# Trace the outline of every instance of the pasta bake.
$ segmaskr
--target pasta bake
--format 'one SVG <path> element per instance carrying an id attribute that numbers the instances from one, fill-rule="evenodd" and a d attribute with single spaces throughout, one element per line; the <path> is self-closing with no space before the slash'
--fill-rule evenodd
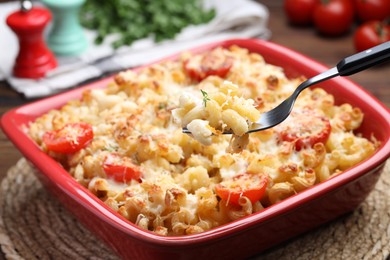
<path id="1" fill-rule="evenodd" d="M 166 236 L 194 234 L 208 230 L 262 210 L 280 201 L 337 175 L 370 156 L 378 146 L 374 137 L 368 139 L 355 133 L 363 121 L 364 116 L 361 110 L 348 104 L 334 104 L 334 97 L 321 88 L 307 89 L 300 95 L 290 116 L 285 122 L 271 129 L 245 135 L 245 126 L 261 117 L 262 112 L 270 110 L 291 94 L 304 78 L 287 78 L 282 68 L 267 63 L 261 55 L 237 46 L 226 48 L 217 48 L 200 54 L 184 53 L 175 61 L 166 61 L 140 69 L 120 72 L 106 88 L 85 90 L 80 100 L 72 100 L 62 107 L 42 115 L 30 124 L 27 131 L 41 149 L 64 167 L 72 177 L 120 215 L 141 228 Z M 236 138 L 218 133 L 224 126 L 234 130 Z M 191 128 L 194 135 L 182 133 L 182 121 Z"/>

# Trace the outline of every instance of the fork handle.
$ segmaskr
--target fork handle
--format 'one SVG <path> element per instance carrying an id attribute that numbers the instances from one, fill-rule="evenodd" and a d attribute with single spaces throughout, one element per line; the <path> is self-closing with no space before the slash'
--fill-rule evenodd
<path id="1" fill-rule="evenodd" d="M 347 57 L 342 60 L 337 64 L 337 68 L 340 76 L 346 76 L 354 74 L 372 66 L 376 65 L 389 59 L 390 59 L 390 41 L 386 41 L 388 42 L 383 43 L 372 48 L 366 50 Z"/>

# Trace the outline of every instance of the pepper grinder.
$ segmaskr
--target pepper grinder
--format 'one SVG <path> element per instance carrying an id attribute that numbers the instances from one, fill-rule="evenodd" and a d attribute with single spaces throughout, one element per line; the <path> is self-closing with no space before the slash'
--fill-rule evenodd
<path id="1" fill-rule="evenodd" d="M 9 15 L 6 20 L 6 23 L 17 36 L 19 41 L 19 50 L 13 69 L 13 75 L 16 77 L 37 79 L 45 76 L 46 72 L 56 67 L 57 67 L 57 62 L 54 56 L 45 43 L 43 33 L 44 29 L 51 19 L 51 13 L 46 9 L 37 7 L 33 7 L 31 1 L 22 0 L 20 10 L 14 12 Z"/>
<path id="2" fill-rule="evenodd" d="M 68 0 L 64 1 L 54 0 L 41 0 L 51 11 L 54 17 L 52 27 L 48 37 L 48 45 L 51 50 L 58 55 L 67 56 L 72 56 L 81 54 L 87 47 L 87 41 L 82 27 L 79 22 L 78 15 L 81 7 L 85 0 Z"/>

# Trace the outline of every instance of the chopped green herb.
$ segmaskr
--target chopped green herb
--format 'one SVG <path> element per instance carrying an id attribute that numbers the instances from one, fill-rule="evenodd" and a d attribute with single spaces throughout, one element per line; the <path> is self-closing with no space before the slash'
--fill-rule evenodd
<path id="1" fill-rule="evenodd" d="M 117 150 L 118 148 L 119 147 L 115 147 L 113 146 L 109 145 L 105 147 L 104 146 L 104 150 L 111 152 L 113 152 Z"/>
<path id="2" fill-rule="evenodd" d="M 216 13 L 214 9 L 206 10 L 202 7 L 202 0 L 104 0 L 87 0 L 84 5 L 80 13 L 80 20 L 82 25 L 87 28 L 98 32 L 95 41 L 98 44 L 102 43 L 107 35 L 114 33 L 119 33 L 119 39 L 112 43 L 113 48 L 117 48 L 123 45 L 131 45 L 135 40 L 147 37 L 152 36 L 156 42 L 173 38 L 185 27 L 192 24 L 196 25 L 208 22 L 214 18 Z"/>
<path id="3" fill-rule="evenodd" d="M 164 102 L 160 102 L 158 105 L 158 110 L 166 109 L 168 105 L 168 104 Z"/>
<path id="4" fill-rule="evenodd" d="M 207 102 L 208 101 L 210 101 L 210 98 L 208 97 L 208 93 L 205 91 L 201 89 L 200 91 L 201 91 L 203 98 L 203 103 L 206 108 Z"/>

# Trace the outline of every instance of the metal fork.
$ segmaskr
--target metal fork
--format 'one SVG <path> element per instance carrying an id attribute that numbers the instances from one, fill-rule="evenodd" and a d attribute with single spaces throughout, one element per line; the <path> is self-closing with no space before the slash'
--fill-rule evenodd
<path id="1" fill-rule="evenodd" d="M 267 129 L 277 125 L 285 120 L 291 112 L 294 105 L 295 101 L 301 92 L 308 87 L 334 77 L 339 76 L 346 76 L 351 75 L 378 64 L 387 60 L 390 58 L 390 40 L 374 47 L 347 57 L 343 59 L 334 67 L 301 83 L 287 99 L 271 110 L 261 114 L 260 119 L 251 125 L 249 131 L 246 133 L 250 133 Z M 187 128 L 183 128 L 183 133 L 190 133 Z M 225 131 L 224 134 L 232 134 L 232 131 Z"/>

